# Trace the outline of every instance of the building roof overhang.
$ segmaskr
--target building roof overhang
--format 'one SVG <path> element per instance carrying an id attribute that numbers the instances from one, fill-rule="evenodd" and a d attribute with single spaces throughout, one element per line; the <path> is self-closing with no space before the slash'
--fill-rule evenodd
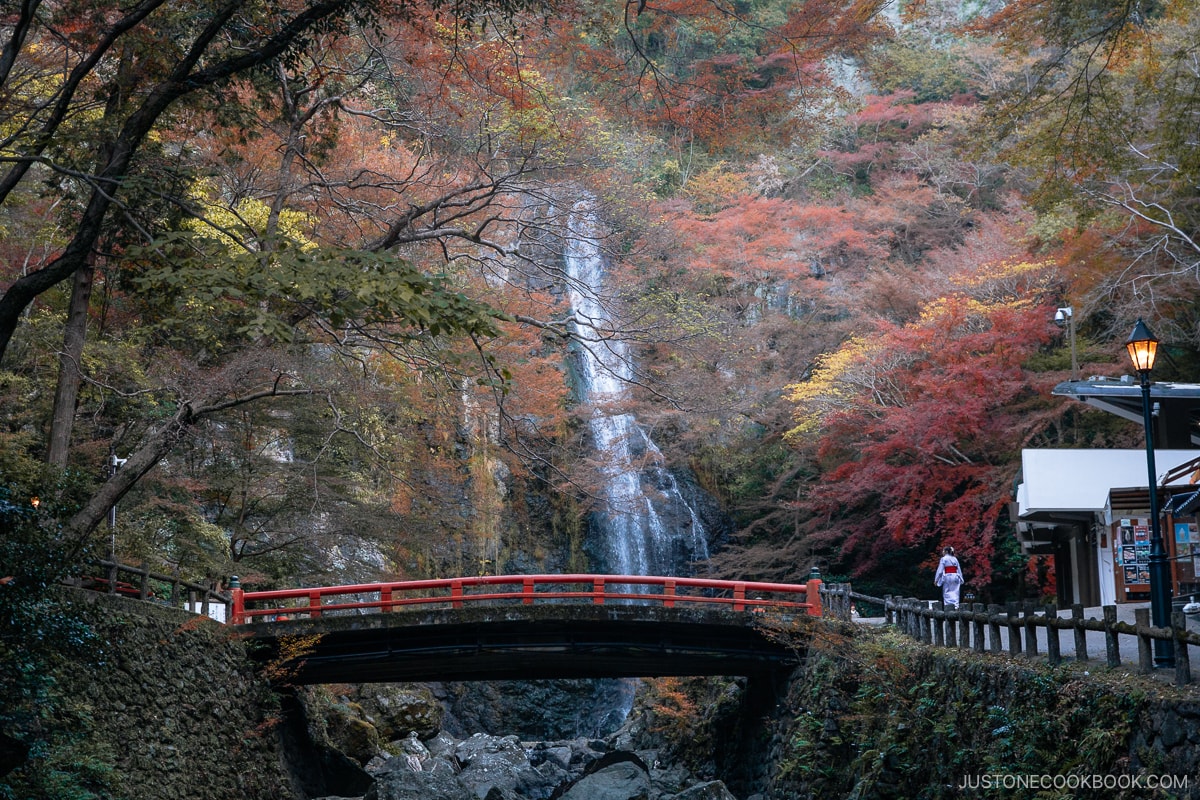
<path id="1" fill-rule="evenodd" d="M 1143 423 L 1142 392 L 1140 382 L 1133 376 L 1126 375 L 1118 379 L 1095 377 L 1082 381 L 1068 381 L 1058 384 L 1051 393 L 1057 396 L 1072 397 L 1092 406 L 1139 424 Z M 1164 415 L 1176 416 L 1187 421 L 1191 445 L 1200 447 L 1200 431 L 1195 424 L 1200 418 L 1200 384 L 1164 382 L 1151 382 L 1150 387 L 1150 399 L 1159 404 Z"/>
<path id="2" fill-rule="evenodd" d="M 1080 515 L 1103 514 L 1108 507 L 1114 491 L 1138 486 L 1144 497 L 1149 476 L 1145 449 L 1023 449 L 1022 454 L 1022 482 L 1016 487 L 1018 518 L 1021 522 L 1053 523 L 1080 519 Z M 1176 469 L 1197 459 L 1196 450 L 1156 450 L 1156 486 L 1166 478 L 1169 486 L 1188 487 L 1190 474 Z"/>

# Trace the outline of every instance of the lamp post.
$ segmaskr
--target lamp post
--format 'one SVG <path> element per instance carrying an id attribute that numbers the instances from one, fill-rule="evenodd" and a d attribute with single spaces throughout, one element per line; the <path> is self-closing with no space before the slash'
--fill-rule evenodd
<path id="1" fill-rule="evenodd" d="M 1075 324 L 1073 316 L 1073 307 L 1070 306 L 1057 308 L 1054 318 L 1055 324 L 1059 327 L 1067 327 L 1071 350 L 1071 380 L 1074 381 L 1078 379 L 1078 368 L 1075 329 Z"/>
<path id="2" fill-rule="evenodd" d="M 1161 531 L 1157 492 L 1157 480 L 1154 451 L 1152 409 L 1150 395 L 1150 374 L 1155 362 L 1158 340 L 1139 317 L 1126 345 L 1127 350 L 1141 381 L 1148 474 L 1148 484 L 1151 525 L 1151 544 L 1149 567 L 1152 624 L 1159 628 L 1170 627 L 1171 594 L 1169 563 Z M 1169 640 L 1154 640 L 1154 661 L 1156 667 L 1170 667 L 1174 665 L 1174 643 Z"/>

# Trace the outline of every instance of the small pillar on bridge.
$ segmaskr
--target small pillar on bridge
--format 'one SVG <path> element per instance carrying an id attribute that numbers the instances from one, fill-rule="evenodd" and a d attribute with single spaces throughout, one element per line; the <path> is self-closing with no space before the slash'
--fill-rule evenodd
<path id="1" fill-rule="evenodd" d="M 808 580 L 806 586 L 806 602 L 808 605 L 808 616 L 823 617 L 823 609 L 820 591 L 822 583 L 820 572 L 817 566 L 813 565 L 811 568 Z"/>
<path id="2" fill-rule="evenodd" d="M 244 613 L 245 609 L 244 604 L 244 593 L 237 575 L 231 575 L 229 582 L 229 587 L 231 595 L 230 612 L 229 616 L 231 624 L 241 624 L 245 622 Z"/>

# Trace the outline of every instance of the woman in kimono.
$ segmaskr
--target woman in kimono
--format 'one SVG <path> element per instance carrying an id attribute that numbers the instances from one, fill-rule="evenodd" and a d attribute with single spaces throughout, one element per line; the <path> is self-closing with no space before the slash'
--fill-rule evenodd
<path id="1" fill-rule="evenodd" d="M 942 588 L 943 594 L 943 603 L 946 608 L 958 608 L 960 601 L 960 588 L 965 582 L 961 567 L 952 547 L 944 547 L 935 578 L 935 585 Z"/>

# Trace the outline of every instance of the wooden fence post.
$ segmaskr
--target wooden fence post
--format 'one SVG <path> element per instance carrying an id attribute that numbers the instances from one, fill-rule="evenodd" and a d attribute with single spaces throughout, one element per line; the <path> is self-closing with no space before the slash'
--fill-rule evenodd
<path id="1" fill-rule="evenodd" d="M 1151 638 L 1148 630 L 1150 626 L 1150 610 L 1146 608 L 1134 609 L 1135 625 L 1138 648 L 1139 671 L 1144 674 L 1151 674 L 1154 670 Z"/>
<path id="2" fill-rule="evenodd" d="M 958 639 L 960 647 L 965 649 L 970 647 L 970 620 L 967 610 L 963 605 L 959 605 L 956 609 L 956 615 L 958 619 L 959 631 L 959 635 Z"/>
<path id="3" fill-rule="evenodd" d="M 1171 618 L 1172 632 L 1175 637 L 1175 682 L 1179 687 L 1191 683 L 1190 666 L 1190 657 L 1186 635 L 1186 618 L 1182 611 L 1173 611 Z"/>
<path id="4" fill-rule="evenodd" d="M 1001 652 L 1003 647 L 1001 636 L 1000 615 L 1003 609 L 998 605 L 990 603 L 987 607 L 990 647 L 991 652 L 997 654 Z"/>
<path id="5" fill-rule="evenodd" d="M 956 626 L 952 614 L 954 613 L 951 609 L 947 609 L 943 603 L 937 623 L 940 629 L 944 624 L 945 630 L 945 646 L 952 648 L 957 648 Z"/>
<path id="6" fill-rule="evenodd" d="M 1082 605 L 1076 604 L 1071 606 L 1074 638 L 1075 655 L 1076 661 L 1087 661 L 1089 658 L 1086 631 L 1084 624 L 1084 613 Z"/>
<path id="7" fill-rule="evenodd" d="M 1120 665 L 1120 651 L 1118 637 L 1115 627 L 1117 620 L 1117 610 L 1115 605 L 1107 605 L 1102 607 L 1107 663 L 1109 667 L 1116 667 Z"/>
<path id="8" fill-rule="evenodd" d="M 972 608 L 973 648 L 976 653 L 982 653 L 985 651 L 984 638 L 984 624 L 983 615 L 985 612 L 985 606 L 980 603 L 973 603 Z"/>
<path id="9" fill-rule="evenodd" d="M 1014 657 L 1020 655 L 1021 651 L 1021 632 L 1020 628 L 1018 604 L 1010 601 L 1007 605 L 1007 621 L 1009 650 L 1009 654 Z"/>
<path id="10" fill-rule="evenodd" d="M 936 646 L 946 646 L 947 642 L 945 632 L 944 618 L 945 614 L 944 610 L 935 607 L 933 610 L 933 644 Z M 950 634 L 954 635 L 951 629 Z"/>
<path id="11" fill-rule="evenodd" d="M 1059 630 L 1057 626 L 1058 620 L 1058 611 L 1056 602 L 1045 606 L 1045 617 L 1047 625 L 1047 658 L 1050 665 L 1055 666 L 1061 663 Z"/>
<path id="12" fill-rule="evenodd" d="M 1025 644 L 1026 656 L 1030 658 L 1036 657 L 1038 653 L 1038 644 L 1036 628 L 1036 606 L 1031 602 L 1026 602 L 1023 607 L 1024 619 Z"/>

